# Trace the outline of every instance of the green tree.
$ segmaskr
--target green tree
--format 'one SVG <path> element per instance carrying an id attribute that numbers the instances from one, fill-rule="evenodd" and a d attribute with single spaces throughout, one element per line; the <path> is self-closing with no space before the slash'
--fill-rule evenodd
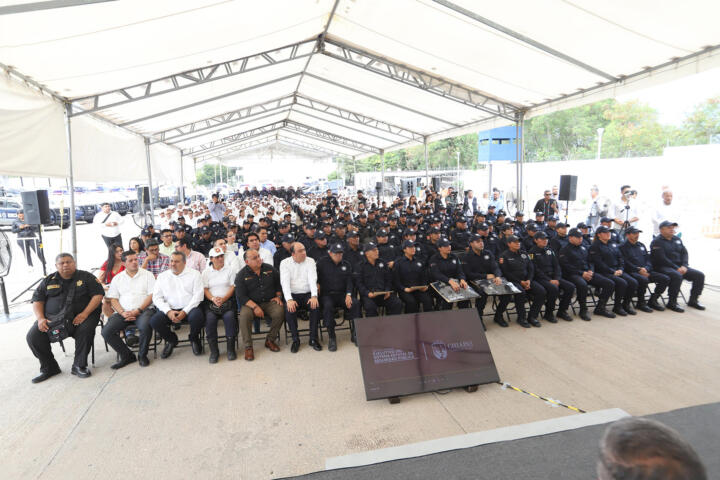
<path id="1" fill-rule="evenodd" d="M 222 180 L 233 185 L 237 169 L 236 167 L 228 167 L 223 165 L 209 164 L 205 163 L 196 175 L 196 181 L 198 185 L 209 186 L 216 184 L 216 177 L 219 184 L 221 175 L 222 172 Z"/>
<path id="2" fill-rule="evenodd" d="M 603 138 L 602 153 L 603 157 L 608 158 L 635 156 L 645 156 L 660 155 L 666 143 L 666 137 L 667 130 L 659 123 L 657 111 L 645 104 L 635 101 L 631 101 L 623 103 L 616 103 L 604 111 L 604 118 L 610 122 L 605 126 Z"/>
<path id="3" fill-rule="evenodd" d="M 697 105 L 684 121 L 680 135 L 684 144 L 700 144 L 711 143 L 713 140 L 713 136 L 720 135 L 720 96 L 715 96 Z"/>

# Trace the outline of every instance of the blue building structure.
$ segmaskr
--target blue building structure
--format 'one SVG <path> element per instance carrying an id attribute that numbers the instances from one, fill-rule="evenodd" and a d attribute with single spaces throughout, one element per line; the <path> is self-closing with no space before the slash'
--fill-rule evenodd
<path id="1" fill-rule="evenodd" d="M 478 163 L 486 163 L 496 161 L 508 161 L 515 162 L 517 158 L 516 139 L 516 126 L 507 126 L 479 132 L 478 135 Z"/>

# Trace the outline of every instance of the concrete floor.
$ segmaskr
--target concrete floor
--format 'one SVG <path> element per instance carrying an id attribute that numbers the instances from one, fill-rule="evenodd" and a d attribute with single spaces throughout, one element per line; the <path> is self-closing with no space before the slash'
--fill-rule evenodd
<path id="1" fill-rule="evenodd" d="M 384 401 L 366 402 L 357 351 L 342 331 L 338 353 L 314 352 L 305 345 L 296 356 L 285 346 L 275 354 L 257 346 L 255 362 L 237 361 L 208 365 L 206 356 L 195 358 L 187 347 L 178 349 L 169 360 L 153 360 L 149 368 L 141 369 L 135 364 L 116 372 L 109 368 L 116 356 L 105 352 L 101 337 L 96 337 L 96 367 L 91 378 L 82 380 L 70 375 L 73 341 L 66 342 L 69 357 L 54 349 L 64 373 L 38 386 L 30 383 L 39 366 L 26 346 L 24 336 L 33 320 L 29 318 L 0 325 L 0 381 L 3 407 L 0 414 L 0 460 L 4 478 L 90 479 L 147 476 L 155 478 L 274 478 L 321 470 L 329 457 L 569 415 L 579 414 L 497 385 L 485 385 L 472 395 L 462 391 L 411 396 L 394 406 Z M 618 407 L 632 414 L 648 414 L 720 400 L 720 338 L 716 331 L 720 295 L 707 291 L 703 298 L 707 312 L 641 314 L 636 317 L 562 323 L 526 330 L 515 325 L 505 330 L 490 324 L 488 338 L 502 381 L 589 411 Z M 95 245 L 101 240 L 81 237 L 82 267 L 103 257 Z M 15 265 L 13 290 L 26 280 Z"/>

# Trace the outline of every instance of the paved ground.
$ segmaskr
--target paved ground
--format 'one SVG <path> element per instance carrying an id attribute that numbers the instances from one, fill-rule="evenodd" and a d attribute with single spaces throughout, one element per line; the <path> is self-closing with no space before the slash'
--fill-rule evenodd
<path id="1" fill-rule="evenodd" d="M 222 361 L 212 366 L 183 347 L 167 360 L 154 360 L 146 370 L 133 365 L 116 372 L 109 368 L 116 356 L 105 352 L 99 334 L 96 340 L 97 361 L 92 378 L 81 380 L 69 375 L 72 358 L 55 349 L 63 374 L 38 386 L 30 383 L 39 366 L 23 341 L 31 318 L 0 325 L 0 383 L 4 403 L 0 419 L 0 458 L 5 478 L 109 478 L 143 476 L 158 478 L 214 477 L 219 478 L 270 478 L 302 474 L 322 469 L 328 457 L 557 417 L 576 413 L 496 385 L 487 385 L 471 395 L 463 391 L 413 396 L 396 405 L 365 401 L 357 352 L 343 331 L 338 352 L 314 352 L 305 345 L 297 356 L 284 347 L 278 355 L 258 348 L 255 363 Z M 649 414 L 720 400 L 720 339 L 716 332 L 720 295 L 709 291 L 703 296 L 708 312 L 642 314 L 632 318 L 544 325 L 542 329 L 490 328 L 488 337 L 502 381 L 589 411 L 618 407 L 632 414 Z M 91 225 L 80 225 L 80 267 L 100 264 L 104 255 Z M 17 261 L 9 281 L 10 292 L 19 292 L 32 278 Z M 717 256 L 717 244 L 706 244 L 701 255 Z M 719 263 L 708 263 L 708 282 L 716 275 Z M 46 243 L 50 252 L 59 232 L 50 232 Z M 72 356 L 73 342 L 68 340 L 68 354 Z"/>

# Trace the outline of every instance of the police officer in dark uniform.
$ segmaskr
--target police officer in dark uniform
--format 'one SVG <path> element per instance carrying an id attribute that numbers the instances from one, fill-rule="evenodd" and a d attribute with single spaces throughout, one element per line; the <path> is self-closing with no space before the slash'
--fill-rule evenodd
<path id="1" fill-rule="evenodd" d="M 379 258 L 387 264 L 390 269 L 394 268 L 394 263 L 397 257 L 401 255 L 401 249 L 395 245 L 389 242 L 388 233 L 386 230 L 381 229 L 377 231 L 376 238 L 376 242 L 379 253 Z"/>
<path id="2" fill-rule="evenodd" d="M 477 234 L 481 236 L 483 240 L 484 248 L 492 253 L 496 259 L 499 255 L 499 239 L 496 233 L 490 230 L 490 225 L 486 223 L 483 223 L 477 226 Z"/>
<path id="3" fill-rule="evenodd" d="M 619 245 L 623 243 L 625 239 L 621 237 L 617 231 L 612 228 L 614 222 L 612 218 L 606 217 L 602 217 L 600 220 L 600 225 L 598 226 L 603 226 L 607 228 L 610 232 L 610 242 Z"/>
<path id="4" fill-rule="evenodd" d="M 502 283 L 500 268 L 493 253 L 485 248 L 483 236 L 477 234 L 473 234 L 470 240 L 470 250 L 461 256 L 462 266 L 465 276 L 468 281 L 486 280 L 492 280 L 497 286 Z M 476 308 L 482 319 L 482 317 L 488 298 L 487 294 L 481 289 L 474 288 L 480 296 L 476 300 Z M 508 327 L 507 323 L 503 318 L 504 308 L 497 307 L 494 316 L 494 322 L 503 327 Z"/>
<path id="5" fill-rule="evenodd" d="M 556 226 L 556 234 L 553 238 L 549 239 L 549 244 L 555 253 L 555 254 L 559 256 L 559 253 L 562 248 L 569 243 L 567 232 L 568 225 L 562 222 L 558 222 Z"/>
<path id="6" fill-rule="evenodd" d="M 677 303 L 677 298 L 683 278 L 693 283 L 687 305 L 700 310 L 705 310 L 704 306 L 699 303 L 698 299 L 702 292 L 705 278 L 704 273 L 688 266 L 689 259 L 687 250 L 679 237 L 674 234 L 677 223 L 665 220 L 659 224 L 659 235 L 655 237 L 651 244 L 651 258 L 653 266 L 657 271 L 667 275 L 670 279 L 668 292 L 669 298 L 667 308 L 676 312 L 684 311 Z"/>
<path id="7" fill-rule="evenodd" d="M 521 249 L 520 240 L 513 235 L 507 238 L 508 249 L 500 255 L 499 260 L 500 267 L 504 277 L 515 285 L 522 293 L 515 295 L 515 304 L 518 315 L 517 322 L 520 326 L 527 328 L 531 326 L 540 327 L 538 317 L 547 292 L 538 282 L 534 280 L 535 272 L 533 263 L 525 250 Z M 526 315 L 525 302 L 529 295 L 531 303 L 530 310 Z M 503 296 L 501 300 L 506 306 L 509 301 L 508 296 Z"/>
<path id="8" fill-rule="evenodd" d="M 527 252 L 529 252 L 535 245 L 534 240 L 534 236 L 539 232 L 538 228 L 536 224 L 529 221 L 526 227 L 526 234 L 525 238 L 521 239 L 521 248 Z"/>
<path id="9" fill-rule="evenodd" d="M 361 301 L 367 317 L 378 316 L 378 306 L 384 306 L 387 314 L 392 315 L 401 313 L 402 303 L 393 291 L 391 272 L 386 263 L 379 259 L 379 254 L 377 246 L 374 242 L 367 242 L 363 247 L 365 259 L 358 264 L 355 270 L 355 283 L 360 295 Z"/>
<path id="10" fill-rule="evenodd" d="M 40 362 L 40 375 L 32 379 L 32 383 L 39 383 L 61 372 L 52 352 L 49 334 L 48 317 L 65 312 L 65 325 L 68 335 L 75 339 L 75 353 L 71 373 L 81 378 L 89 377 L 91 373 L 87 366 L 87 358 L 90 353 L 99 319 L 104 290 L 92 273 L 76 269 L 75 259 L 69 253 L 61 253 L 56 258 L 57 272 L 44 278 L 36 289 L 32 298 L 34 315 L 36 319 L 26 336 L 28 345 L 33 353 Z M 67 310 L 64 306 L 68 300 L 68 295 L 72 295 Z"/>
<path id="11" fill-rule="evenodd" d="M 45 262 L 43 250 L 40 246 L 39 241 L 36 239 L 38 226 L 32 225 L 26 223 L 23 210 L 19 210 L 17 213 L 18 217 L 12 224 L 12 232 L 17 235 L 17 243 L 23 252 L 25 256 L 27 264 L 30 268 L 33 266 L 31 250 L 35 252 L 43 264 Z"/>
<path id="12" fill-rule="evenodd" d="M 298 241 L 303 244 L 308 252 L 315 246 L 314 238 L 316 231 L 316 224 L 308 222 L 303 224 L 303 231 L 298 237 Z"/>
<path id="13" fill-rule="evenodd" d="M 320 303 L 323 315 L 323 321 L 329 335 L 328 349 L 333 352 L 337 350 L 337 344 L 335 332 L 336 324 L 334 318 L 335 308 L 342 307 L 344 311 L 344 318 L 351 322 L 359 315 L 359 303 L 354 296 L 353 269 L 349 261 L 343 259 L 344 245 L 338 242 L 330 244 L 327 254 L 317 262 L 318 280 L 320 287 Z"/>
<path id="14" fill-rule="evenodd" d="M 449 240 L 445 238 L 441 238 L 438 242 L 438 253 L 429 259 L 429 278 L 431 282 L 438 281 L 448 284 L 454 291 L 469 288 L 465 278 L 460 259 L 455 254 L 451 253 L 451 244 Z M 452 309 L 452 304 L 444 300 L 441 296 L 437 295 L 437 308 L 440 310 L 448 310 Z M 468 301 L 458 302 L 458 308 L 466 308 L 470 305 Z"/>
<path id="15" fill-rule="evenodd" d="M 343 258 L 351 263 L 354 269 L 364 258 L 362 254 L 361 247 L 359 241 L 359 236 L 357 232 L 353 231 L 349 231 L 346 236 L 347 238 L 347 247 L 344 253 Z"/>
<path id="16" fill-rule="evenodd" d="M 200 234 L 199 238 L 195 241 L 195 250 L 198 251 L 207 257 L 211 248 L 213 247 L 213 243 L 211 239 L 212 231 L 207 227 L 202 227 L 199 232 Z"/>
<path id="17" fill-rule="evenodd" d="M 547 222 L 544 232 L 547 236 L 549 241 L 557 236 L 557 231 L 556 231 L 558 220 L 557 216 L 551 215 L 553 216 L 548 217 L 546 221 Z"/>
<path id="18" fill-rule="evenodd" d="M 606 226 L 601 226 L 596 229 L 594 242 L 589 250 L 589 257 L 595 268 L 595 273 L 611 280 L 615 285 L 615 303 L 613 312 L 620 316 L 634 315 L 637 313 L 632 306 L 631 300 L 637 290 L 638 285 L 637 281 L 625 272 L 623 256 L 617 244 L 610 241 L 610 231 Z"/>
<path id="19" fill-rule="evenodd" d="M 470 233 L 467 228 L 467 220 L 464 215 L 457 218 L 455 222 L 456 227 L 451 233 L 451 239 L 450 237 L 451 245 L 453 250 L 466 251 L 469 247 Z"/>
<path id="20" fill-rule="evenodd" d="M 273 256 L 273 264 L 275 269 L 279 271 L 281 261 L 292 256 L 290 249 L 292 245 L 296 240 L 294 235 L 288 233 L 284 235 L 281 239 L 281 246 L 278 248 Z"/>
<path id="21" fill-rule="evenodd" d="M 325 234 L 322 230 L 317 230 L 314 235 L 314 242 L 312 247 L 307 251 L 307 255 L 317 262 L 322 258 L 327 256 L 328 247 L 327 238 Z"/>
<path id="22" fill-rule="evenodd" d="M 551 323 L 557 323 L 554 315 L 556 300 L 560 295 L 560 300 L 557 317 L 567 321 L 572 321 L 572 317 L 567 312 L 575 290 L 574 284 L 562 278 L 562 273 L 557 254 L 548 246 L 548 237 L 546 232 L 537 232 L 534 237 L 535 246 L 528 252 L 535 266 L 535 280 L 542 285 L 546 291 L 545 312 L 544 318 Z"/>
<path id="23" fill-rule="evenodd" d="M 393 275 L 394 285 L 400 298 L 405 306 L 405 313 L 418 313 L 421 304 L 425 313 L 433 310 L 433 304 L 432 299 L 428 291 L 429 282 L 425 263 L 416 257 L 416 249 L 415 242 L 407 240 L 402 243 L 402 249 L 403 255 L 397 259 L 393 268 Z"/>
<path id="24" fill-rule="evenodd" d="M 653 270 L 650 259 L 650 255 L 644 244 L 638 241 L 639 235 L 642 231 L 632 226 L 625 231 L 626 237 L 626 241 L 619 248 L 624 257 L 626 272 L 630 275 L 638 282 L 637 297 L 637 309 L 649 313 L 654 310 L 662 311 L 666 308 L 659 304 L 658 300 L 667 287 L 670 281 L 668 276 Z M 654 292 L 653 292 L 648 303 L 645 299 L 645 293 L 648 287 L 649 281 L 656 284 Z"/>
<path id="25" fill-rule="evenodd" d="M 601 289 L 598 301 L 594 313 L 608 318 L 615 318 L 615 314 L 606 310 L 607 303 L 614 290 L 614 283 L 601 275 L 595 275 L 594 268 L 589 259 L 588 249 L 583 243 L 583 234 L 578 228 L 572 228 L 568 234 L 569 243 L 560 250 L 559 259 L 563 277 L 574 284 L 576 288 L 578 302 L 580 307 L 579 314 L 580 318 L 586 321 L 592 320 L 587 309 L 587 300 L 588 284 L 592 285 Z"/>

